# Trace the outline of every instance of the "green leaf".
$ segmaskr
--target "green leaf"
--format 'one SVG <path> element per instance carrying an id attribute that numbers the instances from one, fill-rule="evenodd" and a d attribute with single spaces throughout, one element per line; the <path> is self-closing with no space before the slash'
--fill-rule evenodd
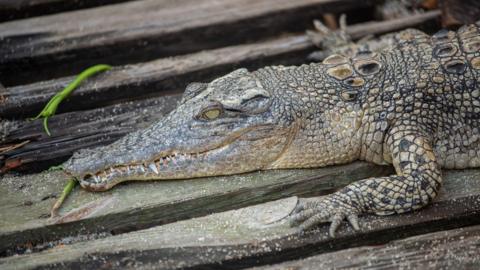
<path id="1" fill-rule="evenodd" d="M 37 116 L 31 119 L 32 120 L 39 119 L 37 118 L 43 117 L 43 126 L 47 134 L 51 137 L 51 134 L 48 128 L 48 118 L 54 115 L 60 103 L 65 99 L 86 79 L 100 72 L 106 71 L 111 69 L 112 67 L 108 65 L 100 64 L 91 67 L 85 70 L 77 76 L 75 80 L 72 82 L 60 92 L 53 96 L 43 109 Z"/>

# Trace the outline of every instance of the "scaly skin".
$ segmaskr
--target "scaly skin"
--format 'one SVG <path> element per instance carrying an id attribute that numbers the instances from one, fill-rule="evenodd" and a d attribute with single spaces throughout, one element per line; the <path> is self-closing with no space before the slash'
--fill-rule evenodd
<path id="1" fill-rule="evenodd" d="M 208 84 L 193 84 L 188 86 L 184 97 L 178 108 L 161 121 L 144 130 L 137 131 L 108 146 L 75 154 L 65 165 L 67 172 L 79 179 L 82 186 L 95 191 L 108 189 L 120 182 L 128 180 L 172 179 L 234 174 L 256 170 L 318 167 L 364 160 L 379 164 L 394 164 L 396 175 L 358 181 L 328 196 L 316 198 L 313 202 L 300 202 L 291 218 L 292 224 L 303 230 L 323 222 L 331 222 L 330 232 L 332 236 L 343 219 L 348 219 L 354 228 L 358 228 L 357 216 L 364 213 L 387 214 L 408 212 L 425 206 L 437 195 L 442 182 L 440 167 L 460 169 L 480 166 L 480 28 L 477 23 L 463 28 L 456 32 L 442 31 L 431 37 L 416 30 L 407 30 L 393 36 L 393 45 L 377 53 L 363 51 L 352 57 L 333 55 L 319 63 L 294 67 L 268 67 L 252 72 L 243 69 L 237 70 Z"/>

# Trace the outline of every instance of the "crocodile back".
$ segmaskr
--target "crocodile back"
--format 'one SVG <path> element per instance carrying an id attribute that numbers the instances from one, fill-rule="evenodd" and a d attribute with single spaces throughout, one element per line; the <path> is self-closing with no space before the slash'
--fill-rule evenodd
<path id="1" fill-rule="evenodd" d="M 366 89 L 366 95 L 362 101 L 365 111 L 361 157 L 369 161 L 379 163 L 389 154 L 384 151 L 386 146 L 375 142 L 374 138 L 378 138 L 377 142 L 384 142 L 390 129 L 400 123 L 414 126 L 431 139 L 431 143 L 435 149 L 439 164 L 443 167 L 454 168 L 480 167 L 480 27 L 478 23 L 462 27 L 457 31 L 442 30 L 431 36 L 417 30 L 410 29 L 400 32 L 394 36 L 393 46 L 380 54 L 379 60 L 382 64 L 383 71 L 378 73 L 374 79 L 376 86 Z"/>

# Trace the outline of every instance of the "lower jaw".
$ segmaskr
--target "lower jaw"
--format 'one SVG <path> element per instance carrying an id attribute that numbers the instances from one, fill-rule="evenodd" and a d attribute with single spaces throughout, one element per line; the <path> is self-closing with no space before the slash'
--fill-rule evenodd
<path id="1" fill-rule="evenodd" d="M 83 179 L 79 181 L 80 185 L 85 189 L 89 191 L 99 192 L 106 191 L 123 182 L 128 182 L 149 181 L 172 180 L 192 179 L 197 178 L 209 177 L 222 176 L 243 173 L 260 170 L 261 169 L 251 169 L 253 170 L 233 171 L 227 173 L 225 172 L 229 170 L 223 170 L 207 173 L 197 174 L 199 173 L 183 174 L 171 174 L 160 176 L 162 175 L 135 175 L 116 178 L 102 181 L 97 183 L 88 181 Z"/>
<path id="2" fill-rule="evenodd" d="M 106 191 L 123 182 L 127 182 L 134 181 L 136 182 L 141 181 L 150 181 L 171 180 L 175 180 L 186 179 L 197 178 L 213 176 L 218 174 L 210 175 L 197 175 L 193 174 L 189 175 L 181 174 L 170 174 L 162 176 L 158 175 L 153 175 L 135 175 L 116 178 L 99 182 L 92 182 L 83 179 L 79 181 L 80 185 L 85 189 L 89 191 L 93 191 L 97 192 L 102 191 Z"/>
<path id="3" fill-rule="evenodd" d="M 114 179 L 110 180 L 107 180 L 100 182 L 97 183 L 84 180 L 80 180 L 79 182 L 82 187 L 83 188 L 90 191 L 105 191 L 110 189 L 120 183 L 130 181 L 139 181 L 160 180 L 168 180 L 168 179 L 156 177 L 152 176 L 153 177 L 147 177 L 143 175 L 142 176 L 119 178 Z"/>
<path id="4" fill-rule="evenodd" d="M 83 188 L 89 191 L 105 191 L 110 189 L 114 186 L 126 180 L 115 180 L 106 182 L 94 183 L 83 180 L 80 180 L 79 182 L 82 188 Z"/>

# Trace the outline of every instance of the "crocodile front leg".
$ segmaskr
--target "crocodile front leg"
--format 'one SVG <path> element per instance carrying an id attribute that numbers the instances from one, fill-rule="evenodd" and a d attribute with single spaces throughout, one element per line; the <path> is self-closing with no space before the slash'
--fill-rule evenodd
<path id="1" fill-rule="evenodd" d="M 420 131 L 416 125 L 409 125 L 401 124 L 391 129 L 384 146 L 388 150 L 397 174 L 386 177 L 365 179 L 351 184 L 331 195 L 316 198 L 312 201 L 301 200 L 290 219 L 292 226 L 299 226 L 299 232 L 321 223 L 331 222 L 329 234 L 333 237 L 337 228 L 345 218 L 351 223 L 354 229 L 359 229 L 357 216 L 366 213 L 374 213 L 378 215 L 386 215 L 411 211 L 425 206 L 436 196 L 441 185 L 442 179 L 440 171 L 428 137 L 425 132 Z"/>

